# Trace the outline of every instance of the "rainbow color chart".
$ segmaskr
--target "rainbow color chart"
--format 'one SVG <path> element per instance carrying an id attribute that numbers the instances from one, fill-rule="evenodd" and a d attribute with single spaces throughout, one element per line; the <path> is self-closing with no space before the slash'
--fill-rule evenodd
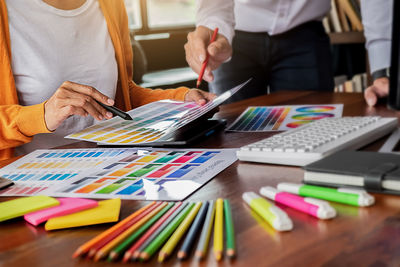
<path id="1" fill-rule="evenodd" d="M 298 105 L 276 106 L 253 106 L 249 107 L 240 115 L 238 119 L 227 128 L 227 131 L 252 132 L 279 131 L 289 130 L 314 121 L 325 118 L 338 117 L 342 117 L 343 104 L 321 104 L 319 105 Z"/>
<path id="2" fill-rule="evenodd" d="M 204 115 L 208 114 L 218 106 L 242 88 L 248 82 L 246 82 L 222 94 L 213 100 L 202 106 L 200 106 L 193 102 L 184 102 L 168 100 L 163 100 L 150 103 L 127 112 L 131 116 L 133 120 L 124 120 L 118 117 L 115 117 L 109 120 L 101 122 L 76 133 L 66 136 L 66 138 L 88 141 L 111 145 L 144 145 L 148 146 L 168 142 L 177 130 Z"/>
<path id="3" fill-rule="evenodd" d="M 130 148 L 126 149 L 78 150 L 38 150 L 0 170 L 0 175 L 13 180 L 17 185 L 4 190 L 0 194 L 2 196 L 43 194 L 52 196 L 94 198 L 112 198 L 150 200 L 182 200 L 237 160 L 235 149 L 212 150 L 199 149 L 195 150 L 168 149 L 158 150 L 141 150 Z M 67 167 L 59 165 L 63 162 L 68 163 L 73 158 L 77 159 Z M 95 160 L 90 158 L 100 152 L 104 153 Z M 48 165 L 41 165 L 49 158 Z M 35 173 L 30 172 L 32 168 L 37 168 Z M 112 157 L 105 157 L 108 155 L 115 155 Z M 81 162 L 80 166 L 76 161 Z"/>

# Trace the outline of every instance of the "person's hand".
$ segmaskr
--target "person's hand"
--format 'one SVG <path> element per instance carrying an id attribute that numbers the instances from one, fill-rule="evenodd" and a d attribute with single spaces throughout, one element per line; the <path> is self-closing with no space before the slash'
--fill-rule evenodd
<path id="1" fill-rule="evenodd" d="M 195 102 L 199 105 L 203 105 L 207 103 L 208 101 L 212 101 L 216 96 L 215 94 L 207 92 L 202 90 L 196 89 L 191 89 L 186 93 L 185 97 L 185 101 L 188 102 Z"/>
<path id="2" fill-rule="evenodd" d="M 199 74 L 203 63 L 206 58 L 208 52 L 209 56 L 209 60 L 206 68 L 204 74 L 203 79 L 209 82 L 213 81 L 214 77 L 212 71 L 216 69 L 224 62 L 230 58 L 232 54 L 232 49 L 226 37 L 218 33 L 216 40 L 210 44 L 210 41 L 213 34 L 213 30 L 203 26 L 198 26 L 195 31 L 189 33 L 187 38 L 188 42 L 184 45 L 186 56 L 186 60 L 191 68 L 197 73 Z"/>
<path id="3" fill-rule="evenodd" d="M 383 77 L 375 80 L 372 85 L 367 88 L 364 92 L 364 97 L 366 101 L 369 106 L 374 106 L 377 102 L 378 98 L 380 98 L 388 96 L 389 92 L 389 79 L 385 77 Z"/>
<path id="4" fill-rule="evenodd" d="M 45 103 L 45 122 L 47 127 L 50 131 L 54 131 L 64 120 L 73 115 L 79 115 L 85 117 L 89 115 L 89 114 L 98 120 L 106 119 L 112 118 L 112 114 L 100 106 L 95 100 L 103 103 L 107 105 L 113 105 L 114 101 L 101 93 L 92 87 L 75 83 L 66 80 Z"/>

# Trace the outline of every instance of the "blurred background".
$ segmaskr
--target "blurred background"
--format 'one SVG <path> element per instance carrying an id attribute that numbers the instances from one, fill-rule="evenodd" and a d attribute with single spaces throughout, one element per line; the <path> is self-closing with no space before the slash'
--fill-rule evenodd
<path id="1" fill-rule="evenodd" d="M 134 53 L 134 81 L 142 86 L 154 88 L 171 88 L 183 85 L 183 86 L 194 87 L 197 76 L 187 65 L 183 46 L 186 42 L 187 34 L 195 28 L 196 0 L 124 0 L 128 15 Z M 364 90 L 369 78 L 366 74 L 368 67 L 368 62 L 364 45 L 365 40 L 362 31 L 349 27 L 343 27 L 343 23 L 351 23 L 346 19 L 339 24 L 336 12 L 337 1 L 332 0 L 332 11 L 328 13 L 323 22 L 331 40 L 331 48 L 333 55 L 333 68 L 335 77 L 336 91 L 341 92 L 348 92 Z M 202 89 L 207 90 L 207 84 L 202 82 Z"/>

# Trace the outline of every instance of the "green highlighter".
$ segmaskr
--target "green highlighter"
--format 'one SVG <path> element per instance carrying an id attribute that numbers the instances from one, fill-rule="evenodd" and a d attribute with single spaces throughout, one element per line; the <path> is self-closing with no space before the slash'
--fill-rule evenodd
<path id="1" fill-rule="evenodd" d="M 345 204 L 356 206 L 370 206 L 374 204 L 375 200 L 373 196 L 369 194 L 364 190 L 361 190 L 349 188 L 331 188 L 309 185 L 289 183 L 280 183 L 277 187 L 279 191 L 282 191 L 306 197 L 312 197 Z"/>

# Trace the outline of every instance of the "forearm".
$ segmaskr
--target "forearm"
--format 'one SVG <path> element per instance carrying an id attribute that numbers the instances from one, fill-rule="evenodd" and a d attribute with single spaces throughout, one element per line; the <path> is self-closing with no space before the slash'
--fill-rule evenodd
<path id="1" fill-rule="evenodd" d="M 361 0 L 361 5 L 362 19 L 364 27 L 364 32 L 366 39 L 366 46 L 368 53 L 370 65 L 371 73 L 377 70 L 386 68 L 390 66 L 391 42 L 392 18 L 392 12 L 393 0 Z"/>
<path id="2" fill-rule="evenodd" d="M 15 147 L 31 141 L 32 137 L 36 134 L 41 133 L 46 133 L 51 132 L 47 129 L 44 117 L 44 103 L 31 106 L 9 105 L 0 105 L 0 149 L 3 149 Z"/>
<path id="3" fill-rule="evenodd" d="M 219 29 L 219 33 L 225 36 L 231 44 L 234 33 L 235 22 L 234 11 L 234 0 L 197 0 L 196 26 L 204 26 L 212 30 L 214 30 L 217 26 Z"/>

